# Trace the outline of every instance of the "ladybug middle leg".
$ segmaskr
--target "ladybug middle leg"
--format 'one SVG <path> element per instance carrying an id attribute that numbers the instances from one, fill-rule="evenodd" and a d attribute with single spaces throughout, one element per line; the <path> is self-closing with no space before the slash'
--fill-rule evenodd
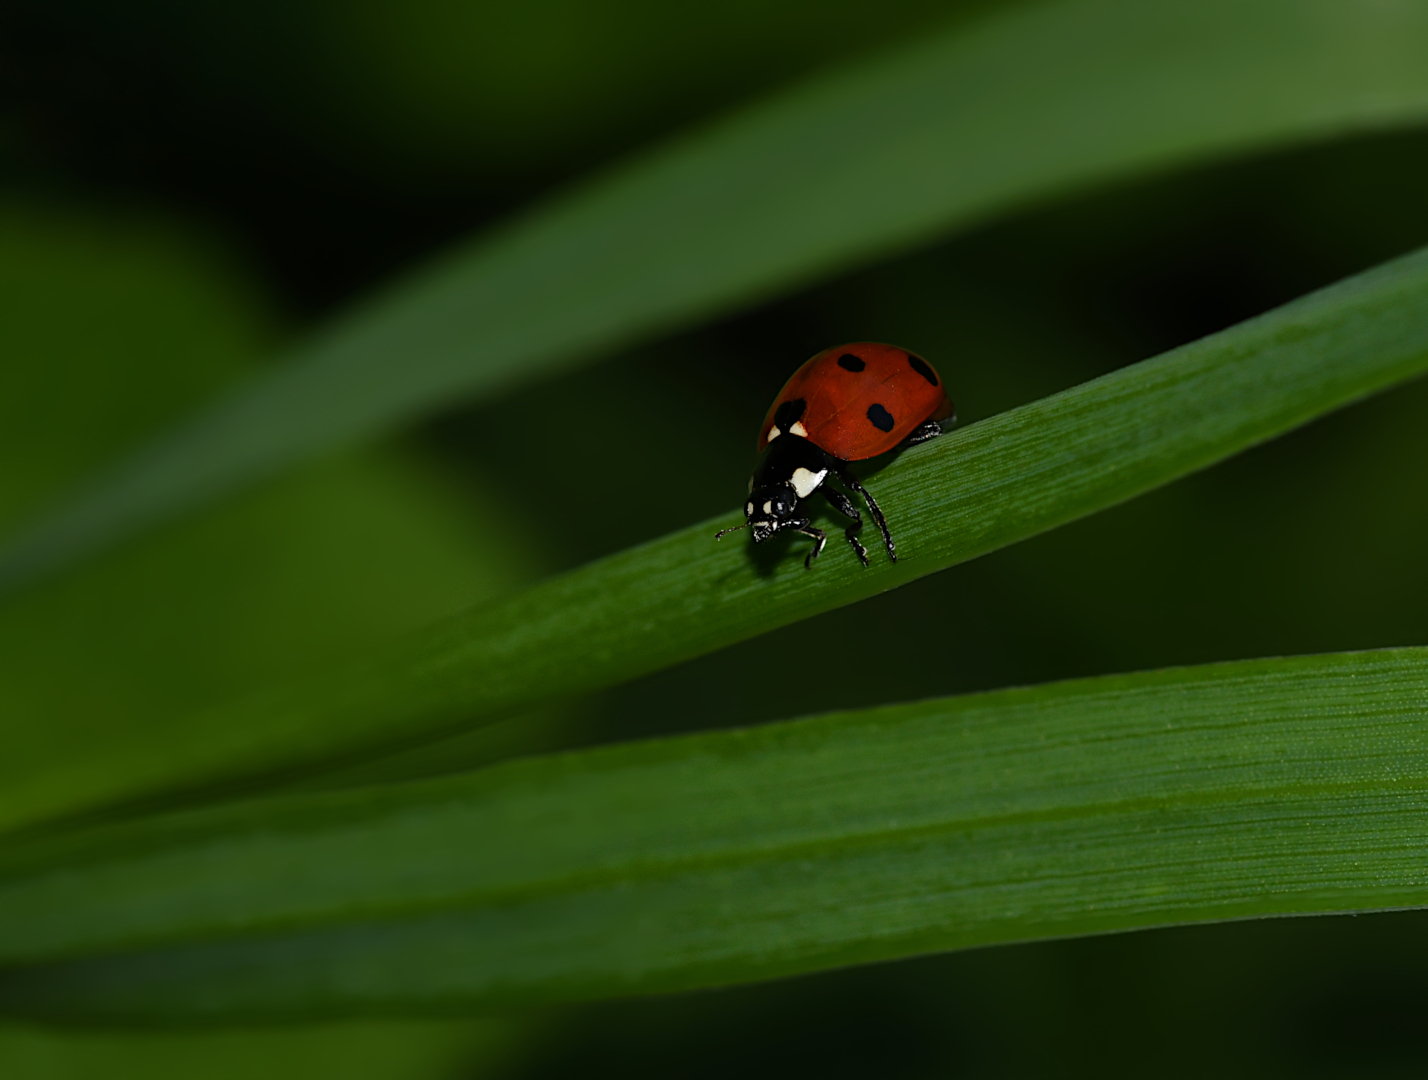
<path id="1" fill-rule="evenodd" d="M 866 549 L 861 543 L 856 535 L 862 526 L 861 514 L 851 500 L 842 492 L 826 484 L 819 490 L 836 511 L 851 519 L 855 523 L 845 529 L 845 537 L 864 567 L 870 565 Z"/>
<path id="2" fill-rule="evenodd" d="M 803 518 L 791 522 L 789 526 L 794 531 L 812 537 L 815 541 L 813 547 L 805 557 L 805 569 L 811 568 L 811 562 L 820 555 L 826 545 L 827 535 L 824 531 L 811 525 L 809 519 Z"/>
<path id="3" fill-rule="evenodd" d="M 852 473 L 845 463 L 835 463 L 835 467 L 840 480 L 864 499 L 874 520 L 882 535 L 891 561 L 897 562 L 896 548 L 885 517 L 873 496 Z"/>

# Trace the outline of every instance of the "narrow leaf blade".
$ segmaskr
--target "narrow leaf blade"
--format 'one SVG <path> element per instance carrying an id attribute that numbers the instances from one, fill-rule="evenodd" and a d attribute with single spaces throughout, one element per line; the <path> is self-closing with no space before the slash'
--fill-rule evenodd
<path id="1" fill-rule="evenodd" d="M 230 807 L 99 831 L 10 856 L 0 881 L 0 1010 L 56 1018 L 217 1020 L 385 1009 L 457 1008 L 600 997 L 728 984 L 945 949 L 1193 921 L 1414 906 L 1428 902 L 1421 852 L 1428 825 L 1428 649 L 1255 661 L 1072 681 L 520 761 L 446 781 Z"/>

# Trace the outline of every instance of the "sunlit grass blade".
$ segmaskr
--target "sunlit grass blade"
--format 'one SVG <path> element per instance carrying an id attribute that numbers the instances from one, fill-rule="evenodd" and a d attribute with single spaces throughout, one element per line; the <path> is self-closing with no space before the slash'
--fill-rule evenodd
<path id="1" fill-rule="evenodd" d="M 712 531 L 739 518 L 709 521 L 545 582 L 511 599 L 475 609 L 362 664 L 171 723 L 64 748 L 49 767 L 0 768 L 0 821 L 9 824 L 222 777 L 321 760 L 336 753 L 410 740 L 553 698 L 604 688 L 900 585 L 1143 493 L 1428 368 L 1428 250 L 1405 257 L 1198 342 L 977 424 L 908 452 L 876 476 L 873 486 L 899 537 L 900 562 L 890 565 L 878 546 L 868 570 L 835 545 L 808 571 L 796 545 L 753 547 L 742 536 L 716 544 Z"/>
<path id="2" fill-rule="evenodd" d="M 99 831 L 8 858 L 0 883 L 0 1011 L 51 1017 L 217 1019 L 383 1009 L 447 1008 L 600 997 L 725 984 L 974 945 L 1195 921 L 1428 905 L 1422 854 L 1428 831 L 1428 649 L 1244 662 L 1081 680 L 516 761 L 445 781 L 233 806 Z"/>
<path id="3" fill-rule="evenodd" d="M 1341 3 L 1334 0 L 1181 0 L 1078 0 L 1014 11 L 823 77 L 642 158 L 502 228 L 320 334 L 278 371 L 222 402 L 88 487 L 13 542 L 0 559 L 0 587 L 12 585 L 296 458 L 391 427 L 456 398 L 472 398 L 934 238 L 1007 209 L 1105 181 L 1198 160 L 1371 127 L 1422 122 L 1428 114 L 1428 8 L 1414 3 Z"/>

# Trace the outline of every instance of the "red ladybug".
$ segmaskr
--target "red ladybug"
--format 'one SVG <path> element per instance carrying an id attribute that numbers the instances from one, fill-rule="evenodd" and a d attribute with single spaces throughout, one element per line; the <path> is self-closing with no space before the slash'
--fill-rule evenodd
<path id="1" fill-rule="evenodd" d="M 865 567 L 868 563 L 867 551 L 856 536 L 862 524 L 858 509 L 846 494 L 827 482 L 831 474 L 864 499 L 883 536 L 890 559 L 896 561 L 895 546 L 883 514 L 875 500 L 848 468 L 849 462 L 871 458 L 898 447 L 917 445 L 943 433 L 941 421 L 953 416 L 953 406 L 934 368 L 920 357 L 899 347 L 875 343 L 855 343 L 831 348 L 812 357 L 793 374 L 774 401 L 759 432 L 758 449 L 764 455 L 751 478 L 745 525 L 719 531 L 715 538 L 749 526 L 756 544 L 787 528 L 814 538 L 814 545 L 804 561 L 807 568 L 826 545 L 826 532 L 812 526 L 803 502 L 818 492 L 840 513 L 853 520 L 844 535 Z"/>

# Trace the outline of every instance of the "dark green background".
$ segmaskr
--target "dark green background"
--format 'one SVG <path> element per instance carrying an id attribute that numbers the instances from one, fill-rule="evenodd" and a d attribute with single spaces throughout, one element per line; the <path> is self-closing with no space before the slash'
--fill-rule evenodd
<path id="1" fill-rule="evenodd" d="M 394 273 L 598 165 L 793 80 L 991 5 L 733 2 L 695 7 L 633 0 L 448 3 L 444 0 L 211 3 L 18 0 L 0 11 L 0 418 L 0 523 L 6 527 L 109 454 L 132 445 Z M 86 708 L 87 694 L 133 709 L 183 709 L 360 641 L 392 634 L 473 600 L 726 510 L 742 498 L 757 420 L 787 374 L 811 352 L 850 338 L 897 341 L 933 359 L 971 421 L 1209 333 L 1428 241 L 1428 133 L 1397 133 L 1298 149 L 1081 195 L 469 410 L 452 410 L 357 460 L 323 462 L 246 498 L 242 530 L 215 513 L 167 531 L 205 553 L 175 565 L 141 545 L 109 578 L 115 607 L 67 606 L 61 582 L 0 612 L 20 699 L 48 708 Z M 194 1075 L 223 1058 L 232 1075 L 459 1076 L 877 1076 L 1062 1074 L 1410 1075 L 1428 1063 L 1428 921 L 1415 913 L 1206 927 L 984 950 L 729 991 L 474 1022 L 352 1024 L 320 1030 L 193 1036 L 11 1032 L 0 1039 L 7 1076 Z M 978 561 L 549 715 L 391 764 L 389 776 L 453 768 L 502 753 L 781 718 L 824 709 L 1163 665 L 1428 642 L 1427 388 L 1418 384 L 1361 405 L 1139 501 Z M 82 692 L 24 682 L 58 650 L 107 656 L 116 671 Z M 143 672 L 176 654 L 185 677 L 155 690 Z M 143 616 L 114 615 L 134 595 L 146 597 Z M 276 539 L 255 554 L 247 528 Z"/>

